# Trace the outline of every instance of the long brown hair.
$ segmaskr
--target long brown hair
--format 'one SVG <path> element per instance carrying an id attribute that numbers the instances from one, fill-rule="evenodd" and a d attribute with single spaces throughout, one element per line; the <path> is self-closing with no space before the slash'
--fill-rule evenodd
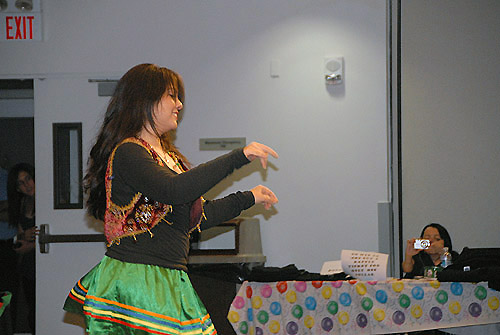
<path id="1" fill-rule="evenodd" d="M 97 136 L 95 143 L 90 152 L 87 173 L 84 179 L 84 188 L 88 196 L 87 203 L 87 211 L 96 218 L 102 220 L 106 209 L 105 176 L 109 157 L 114 148 L 126 138 L 137 136 L 146 124 L 150 124 L 154 132 L 160 139 L 164 150 L 174 152 L 187 162 L 170 140 L 170 133 L 159 134 L 154 124 L 153 113 L 155 107 L 168 89 L 172 89 L 177 94 L 180 101 L 184 103 L 184 88 L 182 78 L 175 72 L 167 68 L 151 64 L 140 64 L 128 70 L 118 82 L 116 88 L 107 108 L 102 126 Z"/>

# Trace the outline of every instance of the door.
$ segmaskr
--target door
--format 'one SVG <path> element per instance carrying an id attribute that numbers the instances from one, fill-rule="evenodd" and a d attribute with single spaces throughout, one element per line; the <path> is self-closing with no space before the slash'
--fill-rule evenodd
<path id="1" fill-rule="evenodd" d="M 97 83 L 90 82 L 88 77 L 81 75 L 61 75 L 34 80 L 34 111 L 36 182 L 36 225 L 49 224 L 49 234 L 93 234 L 102 232 L 102 224 L 85 215 L 85 209 L 54 209 L 53 191 L 54 187 L 53 166 L 52 123 L 82 123 L 82 151 L 84 172 L 90 146 L 96 132 L 109 98 L 98 96 Z M 69 291 L 80 277 L 90 270 L 103 256 L 105 249 L 104 243 L 95 242 L 93 243 L 54 243 L 49 245 L 48 253 L 41 253 L 38 247 L 36 258 L 37 288 L 36 334 L 41 335 L 60 335 L 83 334 L 82 320 L 64 312 L 62 307 Z"/>

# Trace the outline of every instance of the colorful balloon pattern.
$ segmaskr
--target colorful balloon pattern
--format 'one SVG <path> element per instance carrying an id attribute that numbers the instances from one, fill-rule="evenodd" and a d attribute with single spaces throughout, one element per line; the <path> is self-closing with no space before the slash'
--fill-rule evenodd
<path id="1" fill-rule="evenodd" d="M 426 327 L 433 325 L 437 328 L 452 324 L 456 325 L 457 320 L 473 325 L 479 320 L 500 320 L 500 292 L 488 288 L 486 283 L 450 283 L 433 280 L 391 280 L 380 282 L 366 282 L 354 280 L 329 282 L 317 281 L 283 281 L 272 283 L 245 282 L 233 301 L 227 317 L 237 334 L 250 335 L 282 334 L 286 335 L 313 334 L 327 335 L 342 332 L 360 334 L 399 332 Z"/>

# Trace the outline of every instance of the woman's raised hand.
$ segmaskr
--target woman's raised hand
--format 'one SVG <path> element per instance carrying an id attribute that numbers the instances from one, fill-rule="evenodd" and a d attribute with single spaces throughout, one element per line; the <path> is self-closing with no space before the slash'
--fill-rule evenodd
<path id="1" fill-rule="evenodd" d="M 263 204 L 267 211 L 270 207 L 278 202 L 278 199 L 272 191 L 268 188 L 262 185 L 259 185 L 251 189 L 251 191 L 253 194 L 255 199 L 255 203 L 258 204 Z"/>
<path id="2" fill-rule="evenodd" d="M 255 142 L 252 142 L 243 149 L 244 154 L 251 162 L 255 159 L 259 159 L 263 168 L 266 169 L 267 167 L 268 156 L 270 155 L 274 157 L 274 158 L 278 158 L 278 154 L 271 148 L 263 144 Z M 269 209 L 270 207 L 278 202 L 278 199 L 274 193 L 268 188 L 262 185 L 259 185 L 250 190 L 254 196 L 256 204 L 260 204 L 264 205 L 265 209 Z"/>
<path id="3" fill-rule="evenodd" d="M 407 239 L 407 244 L 405 253 L 407 257 L 411 257 L 417 254 L 422 250 L 420 249 L 416 249 L 414 248 L 414 244 L 416 240 L 416 238 L 412 238 L 408 240 Z"/>
<path id="4" fill-rule="evenodd" d="M 257 158 L 259 159 L 263 168 L 266 169 L 267 165 L 268 155 L 274 156 L 273 157 L 278 159 L 278 154 L 271 148 L 263 144 L 255 142 L 252 142 L 243 149 L 243 152 L 248 160 L 252 161 Z"/>

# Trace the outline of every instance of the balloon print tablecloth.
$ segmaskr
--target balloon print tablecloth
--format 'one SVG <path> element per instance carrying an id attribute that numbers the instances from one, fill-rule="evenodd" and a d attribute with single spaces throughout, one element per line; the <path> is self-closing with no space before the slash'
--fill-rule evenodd
<path id="1" fill-rule="evenodd" d="M 500 292 L 488 288 L 486 283 L 441 282 L 434 280 L 390 280 L 382 282 L 367 282 L 355 281 L 287 281 L 267 283 L 255 282 L 244 282 L 241 287 L 230 308 L 228 318 L 237 334 L 249 335 L 280 334 L 291 335 L 322 334 L 379 334 L 492 323 L 500 323 Z"/>

